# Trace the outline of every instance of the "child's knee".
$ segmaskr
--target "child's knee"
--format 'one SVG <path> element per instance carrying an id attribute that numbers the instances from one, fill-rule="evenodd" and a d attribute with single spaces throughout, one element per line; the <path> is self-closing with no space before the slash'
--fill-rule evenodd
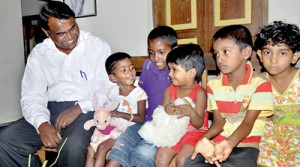
<path id="1" fill-rule="evenodd" d="M 155 158 L 155 162 L 156 166 L 164 166 L 168 165 L 169 159 L 168 161 L 168 156 L 167 155 L 163 153 L 158 151 L 156 154 Z"/>
<path id="2" fill-rule="evenodd" d="M 97 148 L 97 153 L 105 154 L 112 148 L 110 148 L 105 144 L 99 144 Z"/>
<path id="3" fill-rule="evenodd" d="M 186 156 L 178 155 L 176 157 L 176 166 L 179 167 L 183 166 L 187 158 Z"/>
<path id="4" fill-rule="evenodd" d="M 95 155 L 95 151 L 91 145 L 88 145 L 87 150 L 87 157 L 94 157 Z"/>

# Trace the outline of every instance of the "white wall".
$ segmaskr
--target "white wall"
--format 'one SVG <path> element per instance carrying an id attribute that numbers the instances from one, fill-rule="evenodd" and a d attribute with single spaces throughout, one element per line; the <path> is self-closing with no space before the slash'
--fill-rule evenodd
<path id="1" fill-rule="evenodd" d="M 39 12 L 41 7 L 46 3 L 45 1 L 33 0 L 21 0 L 22 16 L 24 16 L 37 15 Z"/>
<path id="2" fill-rule="evenodd" d="M 300 1 L 298 0 L 269 0 L 269 22 L 280 20 L 288 23 L 297 24 L 300 28 L 300 9 L 299 11 Z"/>
<path id="3" fill-rule="evenodd" d="M 0 44 L 1 55 L 0 58 L 0 125 L 5 122 L 13 121 L 21 117 L 20 100 L 20 85 L 24 67 L 24 54 L 22 34 L 21 5 L 20 0 L 2 0 L 0 7 L 0 20 L 1 26 L 0 37 L 1 35 Z"/>
<path id="4" fill-rule="evenodd" d="M 152 12 L 152 0 L 97 0 L 97 17 L 92 17 L 78 18 L 77 21 L 81 29 L 83 29 L 91 32 L 95 35 L 100 37 L 109 43 L 113 52 L 121 51 L 126 52 L 133 56 L 147 55 L 147 36 L 149 32 L 153 29 Z"/>

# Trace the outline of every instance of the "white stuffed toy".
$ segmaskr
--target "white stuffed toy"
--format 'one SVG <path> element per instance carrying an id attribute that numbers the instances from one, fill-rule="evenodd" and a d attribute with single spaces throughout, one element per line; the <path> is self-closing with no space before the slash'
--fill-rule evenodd
<path id="1" fill-rule="evenodd" d="M 186 116 L 183 117 L 178 119 L 178 115 L 170 115 L 166 113 L 164 107 L 160 105 L 154 110 L 153 115 L 153 120 L 145 123 L 138 132 L 141 137 L 148 142 L 153 144 L 159 147 L 171 147 L 177 144 L 187 131 L 188 126 L 190 119 L 190 117 Z M 174 102 L 175 106 L 179 105 L 186 104 L 185 100 L 186 100 L 191 104 L 194 109 L 195 105 L 189 97 L 184 97 L 184 99 L 180 98 L 176 99 Z"/>

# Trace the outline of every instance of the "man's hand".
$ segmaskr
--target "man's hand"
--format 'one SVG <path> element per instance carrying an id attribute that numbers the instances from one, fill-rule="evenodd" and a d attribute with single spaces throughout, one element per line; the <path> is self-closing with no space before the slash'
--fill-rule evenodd
<path id="1" fill-rule="evenodd" d="M 73 106 L 72 107 L 67 109 L 60 113 L 56 120 L 55 126 L 59 132 L 62 128 L 65 128 L 75 120 L 82 112 L 80 107 L 79 104 L 77 104 Z"/>
<path id="2" fill-rule="evenodd" d="M 54 126 L 51 125 L 47 122 L 45 122 L 41 124 L 38 129 L 40 134 L 41 139 L 44 146 L 50 148 L 56 148 L 58 144 L 59 143 L 60 143 L 62 139 L 60 135 Z"/>

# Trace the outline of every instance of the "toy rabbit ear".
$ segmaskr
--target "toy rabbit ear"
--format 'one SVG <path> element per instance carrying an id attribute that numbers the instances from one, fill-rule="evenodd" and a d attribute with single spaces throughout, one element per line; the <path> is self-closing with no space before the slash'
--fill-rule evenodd
<path id="1" fill-rule="evenodd" d="M 92 119 L 90 120 L 88 120 L 88 121 L 84 123 L 84 128 L 85 130 L 89 130 L 91 127 L 96 126 L 94 120 Z"/>
<path id="2" fill-rule="evenodd" d="M 93 106 L 94 110 L 98 110 L 100 108 L 100 104 L 98 96 L 94 94 L 93 97 Z"/>
<path id="3" fill-rule="evenodd" d="M 119 105 L 119 101 L 112 101 L 108 103 L 105 107 L 106 110 L 108 111 L 112 111 L 116 109 Z"/>

